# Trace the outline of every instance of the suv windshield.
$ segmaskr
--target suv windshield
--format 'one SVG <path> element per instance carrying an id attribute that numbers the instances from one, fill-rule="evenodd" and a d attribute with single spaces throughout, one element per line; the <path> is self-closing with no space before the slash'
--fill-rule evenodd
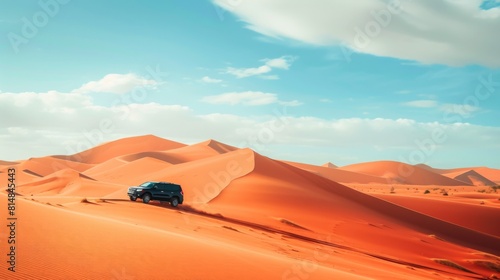
<path id="1" fill-rule="evenodd" d="M 147 187 L 153 184 L 152 182 L 148 182 L 141 184 L 140 187 Z"/>

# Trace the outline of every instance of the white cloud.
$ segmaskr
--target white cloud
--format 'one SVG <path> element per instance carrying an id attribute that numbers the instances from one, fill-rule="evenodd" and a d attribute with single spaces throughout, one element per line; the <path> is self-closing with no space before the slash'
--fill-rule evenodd
<path id="1" fill-rule="evenodd" d="M 317 159 L 318 163 L 328 160 L 334 161 L 338 158 L 355 157 L 365 162 L 368 155 L 380 151 L 373 160 L 380 159 L 412 160 L 412 155 L 425 155 L 424 159 L 449 161 L 454 165 L 459 164 L 457 158 L 471 165 L 498 164 L 497 156 L 490 151 L 500 149 L 500 128 L 469 124 L 461 122 L 425 123 L 409 119 L 353 118 L 330 120 L 312 117 L 293 117 L 288 107 L 273 94 L 261 94 L 233 95 L 233 102 L 256 104 L 277 104 L 268 113 L 258 117 L 216 113 L 200 114 L 185 106 L 153 103 L 141 104 L 116 104 L 109 106 L 96 105 L 91 96 L 73 93 L 63 93 L 52 91 L 45 93 L 0 93 L 0 112 L 10 118 L 0 118 L 0 147 L 8 147 L 2 150 L 1 160 L 13 160 L 55 154 L 71 154 L 90 148 L 103 142 L 134 135 L 151 134 L 178 141 L 192 143 L 212 138 L 241 147 L 249 147 L 268 156 L 292 160 L 299 156 L 310 161 Z M 434 141 L 436 131 L 443 135 L 443 141 Z M 313 151 L 318 151 L 318 156 L 313 155 Z M 434 149 L 429 153 L 425 149 Z"/>
<path id="2" fill-rule="evenodd" d="M 285 69 L 283 70 L 288 70 L 295 58 L 288 56 L 283 56 L 283 57 L 272 59 L 265 59 L 263 60 L 267 66 L 274 68 Z"/>
<path id="3" fill-rule="evenodd" d="M 243 78 L 265 74 L 271 72 L 275 68 L 284 70 L 288 70 L 293 62 L 297 58 L 290 56 L 282 56 L 282 57 L 271 59 L 263 59 L 264 65 L 256 67 L 248 68 L 239 68 L 229 67 L 226 69 L 226 73 L 236 76 L 238 78 Z M 278 75 L 269 75 L 265 76 L 261 76 L 262 78 L 269 79 L 278 79 Z"/>
<path id="4" fill-rule="evenodd" d="M 440 106 L 440 110 L 446 113 L 451 114 L 456 114 L 463 117 L 468 117 L 473 113 L 479 111 L 480 109 L 479 107 L 466 104 L 456 104 L 448 103 Z"/>
<path id="5" fill-rule="evenodd" d="M 298 101 L 280 101 L 275 93 L 266 93 L 258 91 L 246 91 L 244 92 L 230 92 L 217 95 L 213 95 L 204 97 L 202 101 L 213 104 L 223 104 L 234 105 L 241 104 L 251 106 L 256 106 L 267 105 L 277 103 L 287 106 L 297 106 L 303 104 Z"/>
<path id="6" fill-rule="evenodd" d="M 280 105 L 293 107 L 302 105 L 303 103 L 297 100 L 294 100 L 290 101 L 280 101 L 278 102 Z"/>
<path id="7" fill-rule="evenodd" d="M 233 92 L 225 93 L 217 95 L 207 96 L 202 99 L 205 102 L 213 104 L 224 104 L 235 105 L 240 104 L 253 106 L 260 105 L 266 105 L 278 102 L 277 94 L 259 92 L 249 91 L 245 92 Z"/>
<path id="8" fill-rule="evenodd" d="M 80 93 L 99 92 L 122 94 L 130 92 L 136 87 L 141 86 L 150 88 L 154 88 L 158 84 L 157 81 L 141 77 L 135 74 L 130 73 L 128 74 L 109 74 L 105 76 L 101 79 L 96 81 L 91 81 L 82 85 L 80 88 L 74 90 L 74 92 Z"/>
<path id="9" fill-rule="evenodd" d="M 448 119 L 453 119 L 452 123 L 458 121 L 461 122 L 464 118 L 468 118 L 472 116 L 472 114 L 480 110 L 480 107 L 474 106 L 467 104 L 456 104 L 450 103 L 440 104 L 434 100 L 416 100 L 408 102 L 402 104 L 409 107 L 422 108 L 436 108 L 440 111 L 444 113 L 443 118 L 447 120 Z"/>
<path id="10" fill-rule="evenodd" d="M 268 80 L 278 80 L 279 78 L 279 76 L 275 75 L 263 75 L 259 76 L 260 78 Z"/>
<path id="11" fill-rule="evenodd" d="M 242 1 L 235 5 L 225 0 L 213 0 L 217 5 L 233 13 L 247 24 L 247 28 L 270 37 L 291 39 L 319 46 L 339 46 L 343 56 L 350 58 L 351 51 L 387 57 L 391 57 L 428 64 L 464 65 L 476 64 L 494 67 L 500 66 L 500 58 L 497 54 L 500 43 L 500 36 L 495 36 L 500 28 L 500 8 L 496 7 L 488 10 L 481 9 L 482 0 L 451 1 L 447 0 L 425 1 L 385 1 L 363 0 L 347 2 L 342 0 L 278 0 L 272 1 L 264 0 Z"/>
<path id="12" fill-rule="evenodd" d="M 244 78 L 248 77 L 267 73 L 271 71 L 271 67 L 267 66 L 268 65 L 264 65 L 259 67 L 253 68 L 238 68 L 228 67 L 226 71 L 226 73 L 236 76 L 238 78 Z"/>
<path id="13" fill-rule="evenodd" d="M 412 107 L 423 108 L 430 108 L 435 107 L 438 105 L 437 101 L 433 100 L 414 100 L 416 101 L 412 101 L 403 103 L 403 105 Z"/>
<path id="14" fill-rule="evenodd" d="M 201 80 L 202 82 L 209 83 L 221 83 L 222 81 L 221 79 L 217 79 L 208 77 L 209 76 L 204 76 Z"/>

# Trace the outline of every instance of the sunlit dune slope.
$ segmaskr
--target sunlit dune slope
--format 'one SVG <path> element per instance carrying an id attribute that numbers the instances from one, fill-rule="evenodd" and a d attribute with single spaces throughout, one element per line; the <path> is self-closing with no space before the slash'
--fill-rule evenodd
<path id="1" fill-rule="evenodd" d="M 232 241 L 238 233 L 223 229 L 219 238 L 214 238 L 207 234 L 177 230 L 167 223 L 159 227 L 152 227 L 137 221 L 111 218 L 113 214 L 105 211 L 100 215 L 81 213 L 63 206 L 42 204 L 20 198 L 18 215 L 24 219 L 18 224 L 17 271 L 12 273 L 6 269 L 4 261 L 1 266 L 0 279 L 38 279 L 43 280 L 66 279 L 246 279 L 281 279 L 297 262 L 296 260 L 252 246 L 240 241 Z M 369 279 L 350 273 L 319 265 L 310 279 Z M 164 212 L 160 216 L 150 209 L 143 209 L 137 203 L 121 209 L 131 216 L 137 211 L 157 220 L 166 219 L 173 220 L 181 214 Z M 98 204 L 83 203 L 83 209 L 105 207 Z M 192 222 L 207 223 L 211 221 L 193 220 Z M 3 210 L 1 217 L 5 219 Z M 203 227 L 208 231 L 211 227 Z M 0 250 L 4 254 L 4 246 Z M 3 194 L 0 199 L 6 199 Z"/>
<path id="2" fill-rule="evenodd" d="M 388 183 L 387 179 L 375 176 L 343 170 L 336 167 L 332 167 L 318 166 L 300 163 L 294 162 L 290 162 L 284 161 L 291 165 L 299 168 L 319 175 L 334 181 L 342 183 L 359 183 L 363 184 L 376 183 Z"/>
<path id="3" fill-rule="evenodd" d="M 252 151 L 247 148 L 242 150 L 237 150 L 213 157 L 202 159 L 196 161 L 183 164 L 174 165 L 164 169 L 156 170 L 146 174 L 129 175 L 128 180 L 124 177 L 119 180 L 112 180 L 112 182 L 123 183 L 128 182 L 132 182 L 137 184 L 148 180 L 173 182 L 181 184 L 183 188 L 186 202 L 193 205 L 203 204 L 210 201 L 228 186 L 233 180 L 249 173 L 253 168 Z"/>
<path id="4" fill-rule="evenodd" d="M 123 188 L 119 185 L 96 181 L 95 179 L 94 179 L 71 169 L 64 169 L 47 176 L 32 180 L 31 182 L 17 185 L 16 189 L 18 193 L 25 196 L 38 195 L 66 195 L 86 197 L 100 197 Z"/>
<path id="5" fill-rule="evenodd" d="M 180 148 L 172 149 L 165 151 L 158 151 L 152 152 L 150 151 L 132 154 L 120 157 L 120 159 L 127 161 L 133 161 L 145 157 L 149 157 L 158 159 L 172 164 L 176 164 L 188 162 L 202 159 L 237 150 L 237 148 L 212 140 L 208 140 L 197 144 L 186 146 Z"/>
<path id="6" fill-rule="evenodd" d="M 125 138 L 109 142 L 70 156 L 55 156 L 62 159 L 93 164 L 100 163 L 115 157 L 135 153 L 155 151 L 162 151 L 179 148 L 186 145 L 177 142 L 150 135 L 143 136 L 140 136 Z"/>

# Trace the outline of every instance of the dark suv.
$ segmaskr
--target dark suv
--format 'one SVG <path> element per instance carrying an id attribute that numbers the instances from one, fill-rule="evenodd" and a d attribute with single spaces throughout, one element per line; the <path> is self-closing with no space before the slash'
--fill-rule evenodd
<path id="1" fill-rule="evenodd" d="M 136 201 L 140 197 L 144 203 L 148 203 L 152 200 L 157 200 L 161 202 L 168 201 L 173 207 L 177 207 L 178 205 L 183 203 L 183 191 L 180 185 L 166 182 L 145 182 L 139 186 L 133 187 L 128 188 L 128 195 L 132 201 Z"/>

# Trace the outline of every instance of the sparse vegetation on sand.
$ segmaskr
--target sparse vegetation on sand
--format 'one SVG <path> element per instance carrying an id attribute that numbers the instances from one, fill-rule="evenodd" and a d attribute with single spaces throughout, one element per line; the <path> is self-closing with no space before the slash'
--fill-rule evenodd
<path id="1" fill-rule="evenodd" d="M 450 267 L 466 272 L 471 272 L 471 271 L 449 260 L 445 259 L 433 259 L 434 262 Z"/>
<path id="2" fill-rule="evenodd" d="M 471 262 L 475 264 L 486 268 L 492 271 L 496 272 L 500 272 L 500 265 L 498 262 L 494 262 L 489 260 L 470 260 Z"/>

